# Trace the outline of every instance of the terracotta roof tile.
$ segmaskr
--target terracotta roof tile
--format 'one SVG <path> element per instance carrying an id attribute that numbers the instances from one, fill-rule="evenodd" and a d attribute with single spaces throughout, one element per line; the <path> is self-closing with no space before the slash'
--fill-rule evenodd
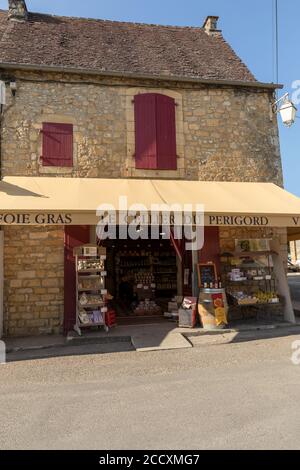
<path id="1" fill-rule="evenodd" d="M 86 69 L 98 72 L 133 74 L 143 74 L 153 76 L 169 76 L 187 78 L 255 82 L 254 77 L 223 38 L 222 36 L 208 36 L 202 28 L 164 26 L 55 16 L 33 13 L 29 13 L 29 20 L 24 22 L 8 21 L 6 11 L 0 10 L 0 63 L 22 64 L 40 66 L 64 67 L 78 69 Z"/>

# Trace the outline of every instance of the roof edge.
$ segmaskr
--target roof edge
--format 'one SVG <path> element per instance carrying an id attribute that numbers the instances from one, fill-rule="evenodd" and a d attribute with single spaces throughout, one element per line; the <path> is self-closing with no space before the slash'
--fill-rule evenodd
<path id="1" fill-rule="evenodd" d="M 104 76 L 108 77 L 131 78 L 155 80 L 178 81 L 188 83 L 194 83 L 211 85 L 230 86 L 256 88 L 276 90 L 277 89 L 282 89 L 285 85 L 280 84 L 257 82 L 259 81 L 244 81 L 224 80 L 202 79 L 195 77 L 172 76 L 168 75 L 151 75 L 125 72 L 103 71 L 98 71 L 93 69 L 81 68 L 60 67 L 43 65 L 31 64 L 0 63 L 0 69 L 15 70 L 40 71 L 59 73 L 79 74 Z"/>

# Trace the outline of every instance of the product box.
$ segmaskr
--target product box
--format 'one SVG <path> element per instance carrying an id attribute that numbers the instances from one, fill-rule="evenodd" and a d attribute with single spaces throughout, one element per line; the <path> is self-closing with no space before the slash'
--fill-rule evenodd
<path id="1" fill-rule="evenodd" d="M 105 315 L 105 322 L 108 327 L 112 327 L 116 326 L 116 312 L 113 310 L 108 310 Z"/>
<path id="2" fill-rule="evenodd" d="M 196 325 L 196 306 L 193 307 L 195 308 L 190 309 L 186 309 L 180 308 L 178 312 L 178 325 L 179 327 L 188 328 L 194 328 Z"/>
<path id="3" fill-rule="evenodd" d="M 154 297 L 154 291 L 153 289 L 148 287 L 149 286 L 145 286 L 141 287 L 138 287 L 137 290 L 137 295 L 139 300 L 148 299 L 153 299 Z"/>
<path id="4" fill-rule="evenodd" d="M 168 312 L 173 312 L 174 310 L 174 312 L 178 311 L 178 306 L 177 302 L 168 302 Z"/>
<path id="5" fill-rule="evenodd" d="M 247 252 L 256 251 L 254 252 L 263 251 L 270 251 L 270 239 L 236 239 L 235 242 L 235 248 L 237 252 Z"/>

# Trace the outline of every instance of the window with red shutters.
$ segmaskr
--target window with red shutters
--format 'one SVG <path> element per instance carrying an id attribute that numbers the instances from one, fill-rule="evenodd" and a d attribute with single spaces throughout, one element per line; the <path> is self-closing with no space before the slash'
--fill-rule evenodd
<path id="1" fill-rule="evenodd" d="M 42 153 L 42 162 L 43 166 L 69 167 L 73 166 L 73 124 L 51 123 L 43 123 L 43 127 L 42 134 L 43 138 Z"/>
<path id="2" fill-rule="evenodd" d="M 140 94 L 135 96 L 134 102 L 135 116 L 135 147 L 136 169 L 157 169 L 157 153 L 156 130 L 156 94 Z"/>
<path id="3" fill-rule="evenodd" d="M 175 100 L 165 95 L 157 94 L 156 97 L 156 126 L 157 148 L 157 168 L 163 170 L 177 170 L 176 140 L 176 131 L 175 108 Z"/>
<path id="4" fill-rule="evenodd" d="M 177 170 L 176 140 L 176 129 L 175 100 L 165 95 L 152 93 L 136 95 L 134 100 L 135 118 L 135 156 L 137 169 L 146 169 Z"/>

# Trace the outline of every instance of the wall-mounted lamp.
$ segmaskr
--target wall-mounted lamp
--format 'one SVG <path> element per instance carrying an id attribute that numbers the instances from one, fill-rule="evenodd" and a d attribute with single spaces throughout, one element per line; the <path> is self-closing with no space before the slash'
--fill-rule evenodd
<path id="1" fill-rule="evenodd" d="M 17 84 L 15 80 L 11 80 L 13 81 L 10 81 L 10 87 L 12 95 L 15 96 L 16 94 L 17 88 Z"/>
<path id="2" fill-rule="evenodd" d="M 279 99 L 273 104 L 273 108 L 274 112 L 279 113 L 280 113 L 283 123 L 285 126 L 290 127 L 295 123 L 297 109 L 293 102 L 289 99 L 289 95 L 287 92 L 284 96 Z"/>

